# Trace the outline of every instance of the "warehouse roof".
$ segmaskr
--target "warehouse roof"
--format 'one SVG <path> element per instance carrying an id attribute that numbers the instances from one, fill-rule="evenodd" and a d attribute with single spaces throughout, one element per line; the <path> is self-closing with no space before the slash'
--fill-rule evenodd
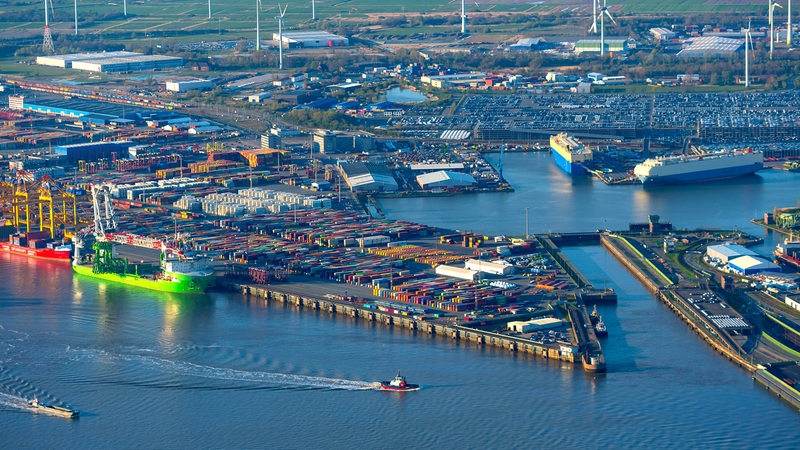
<path id="1" fill-rule="evenodd" d="M 730 259 L 735 258 L 741 256 L 753 256 L 757 255 L 757 253 L 741 245 L 735 244 L 720 244 L 718 245 L 708 246 L 707 251 L 717 252 L 717 253 L 726 257 Z"/>
<path id="2" fill-rule="evenodd" d="M 695 56 L 718 55 L 733 53 L 737 51 L 744 45 L 742 40 L 727 38 L 716 36 L 704 36 L 689 39 L 684 41 L 683 48 L 678 54 L 678 56 Z"/>
<path id="3" fill-rule="evenodd" d="M 742 272 L 765 271 L 769 271 L 780 270 L 780 266 L 760 258 L 747 255 L 749 256 L 742 256 L 729 261 L 728 265 L 734 270 Z"/>
<path id="4" fill-rule="evenodd" d="M 424 186 L 439 183 L 455 186 L 468 186 L 476 183 L 475 179 L 470 175 L 465 173 L 442 170 L 439 171 L 422 174 L 415 178 L 420 186 Z"/>

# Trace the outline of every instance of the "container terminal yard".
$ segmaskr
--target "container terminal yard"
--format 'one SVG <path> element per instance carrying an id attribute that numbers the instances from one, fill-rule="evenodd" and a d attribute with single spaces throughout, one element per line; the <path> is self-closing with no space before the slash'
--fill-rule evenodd
<path id="1" fill-rule="evenodd" d="M 400 327 L 425 335 L 435 335 L 581 366 L 588 372 L 605 372 L 602 319 L 589 312 L 588 304 L 617 301 L 615 292 L 595 289 L 559 249 L 563 246 L 601 244 L 720 354 L 749 372 L 768 389 L 800 408 L 800 395 L 794 387 L 800 376 L 797 364 L 799 324 L 793 305 L 800 301 L 790 278 L 785 279 L 786 290 L 775 290 L 776 278 L 744 271 L 736 276 L 707 250 L 733 238 L 746 244 L 754 239 L 731 232 L 697 230 L 677 232 L 654 216 L 646 224 L 631 224 L 628 230 L 540 235 L 517 238 L 438 229 L 420 224 L 376 218 L 360 194 L 359 183 L 367 174 L 372 186 L 382 183 L 381 171 L 355 159 L 339 161 L 328 155 L 305 155 L 305 150 L 243 149 L 235 133 L 221 128 L 208 136 L 188 131 L 215 125 L 174 112 L 137 110 L 135 118 L 126 111 L 86 112 L 95 125 L 76 124 L 75 117 L 60 119 L 23 109 L 36 103 L 17 100 L 22 110 L 3 111 L 5 120 L 19 124 L 15 131 L 28 137 L 27 148 L 16 135 L 2 153 L 9 164 L 0 183 L 4 218 L 3 239 L 21 246 L 66 244 L 102 220 L 88 193 L 95 184 L 107 185 L 118 227 L 104 236 L 116 243 L 115 252 L 132 260 L 156 262 L 165 247 L 178 246 L 198 257 L 211 259 L 217 278 L 216 289 L 233 289 L 255 301 L 276 301 Z M 75 142 L 75 126 L 83 133 L 114 138 L 90 143 Z M 476 173 L 491 173 L 490 165 L 473 156 L 466 164 Z M 38 137 L 57 136 L 51 152 L 33 144 Z M 501 186 L 503 176 L 495 174 L 489 185 Z"/>

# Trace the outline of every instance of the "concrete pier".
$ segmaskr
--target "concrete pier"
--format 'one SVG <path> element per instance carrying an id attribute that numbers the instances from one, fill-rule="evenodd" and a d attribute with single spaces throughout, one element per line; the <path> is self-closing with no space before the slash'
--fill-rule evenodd
<path id="1" fill-rule="evenodd" d="M 522 353 L 546 359 L 554 359 L 576 364 L 582 362 L 576 347 L 568 349 L 534 343 L 529 340 L 487 331 L 408 316 L 398 315 L 366 308 L 362 304 L 332 299 L 320 299 L 282 292 L 275 286 L 258 286 L 227 282 L 222 285 L 250 297 L 262 298 L 269 302 L 277 302 L 315 310 L 344 315 L 356 319 L 362 318 L 368 321 L 381 323 L 387 326 L 405 328 L 415 332 L 420 331 L 432 336 L 445 336 L 453 340 L 466 342 L 482 346 L 488 346 L 504 349 L 511 353 Z"/>

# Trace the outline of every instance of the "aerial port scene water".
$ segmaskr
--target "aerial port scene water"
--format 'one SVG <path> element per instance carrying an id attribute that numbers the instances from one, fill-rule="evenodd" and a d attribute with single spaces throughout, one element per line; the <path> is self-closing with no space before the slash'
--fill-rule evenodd
<path id="1" fill-rule="evenodd" d="M 713 10 L 683 3 L 532 2 L 310 2 L 272 5 L 180 1 L 94 4 L 9 2 L 0 15 L 0 276 L 0 446 L 4 448 L 557 448 L 796 448 L 800 396 L 800 100 L 796 21 L 789 5 L 740 2 Z"/>

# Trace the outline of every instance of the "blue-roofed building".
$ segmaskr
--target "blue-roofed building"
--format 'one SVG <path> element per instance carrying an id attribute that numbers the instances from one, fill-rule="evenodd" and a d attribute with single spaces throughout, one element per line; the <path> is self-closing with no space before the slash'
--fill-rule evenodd
<path id="1" fill-rule="evenodd" d="M 373 103 L 368 105 L 367 108 L 368 109 L 372 111 L 380 111 L 388 109 L 394 107 L 394 103 L 390 101 L 381 101 L 383 102 L 379 102 Z"/>
<path id="2" fill-rule="evenodd" d="M 299 106 L 295 109 L 308 109 L 312 108 L 317 109 L 329 109 L 338 102 L 335 98 L 323 98 L 318 100 L 316 100 Z"/>
<path id="3" fill-rule="evenodd" d="M 57 106 L 42 101 L 40 105 L 35 99 L 29 99 L 24 96 L 9 96 L 9 108 L 16 110 L 23 110 L 47 114 L 52 114 L 62 116 L 78 118 L 92 113 L 86 110 Z"/>
<path id="4" fill-rule="evenodd" d="M 112 120 L 119 119 L 115 116 L 110 115 L 95 113 L 90 113 L 80 117 L 80 121 L 85 123 L 89 123 L 97 125 L 105 125 L 109 124 Z"/>
<path id="5" fill-rule="evenodd" d="M 743 275 L 751 275 L 764 272 L 781 272 L 781 267 L 762 258 L 751 256 L 741 256 L 728 262 L 728 267 L 731 272 L 737 273 Z"/>
<path id="6" fill-rule="evenodd" d="M 129 141 L 115 141 L 111 142 L 96 142 L 56 146 L 53 152 L 57 155 L 65 155 L 68 163 L 76 163 L 79 161 L 96 161 L 103 158 L 111 158 L 114 153 L 120 157 L 128 155 L 128 148 L 133 144 Z"/>
<path id="7" fill-rule="evenodd" d="M 360 102 L 356 101 L 344 101 L 346 102 L 341 102 L 334 105 L 332 109 L 340 110 L 344 110 L 357 108 L 360 106 Z"/>

